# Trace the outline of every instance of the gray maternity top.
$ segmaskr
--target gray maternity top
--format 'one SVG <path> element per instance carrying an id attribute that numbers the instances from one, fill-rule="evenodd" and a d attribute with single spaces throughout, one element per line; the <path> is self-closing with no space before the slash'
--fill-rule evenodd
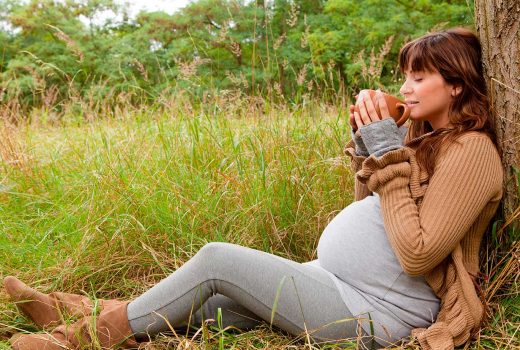
<path id="1" fill-rule="evenodd" d="M 427 327 L 434 321 L 439 309 L 440 302 L 422 276 L 412 277 L 404 272 L 395 255 L 386 234 L 380 204 L 380 196 L 375 193 L 362 200 L 354 202 L 341 211 L 326 227 L 320 238 L 317 250 L 319 259 L 305 263 L 325 270 L 334 281 L 342 295 L 342 299 L 353 315 L 361 319 L 361 325 L 368 334 L 374 334 L 378 343 L 384 344 L 384 341 L 393 342 L 410 335 L 411 329 L 421 327 Z"/>

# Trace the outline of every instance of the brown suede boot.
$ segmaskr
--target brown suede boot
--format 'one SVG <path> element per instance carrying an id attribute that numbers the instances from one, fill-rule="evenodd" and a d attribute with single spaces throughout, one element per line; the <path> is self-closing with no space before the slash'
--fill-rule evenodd
<path id="1" fill-rule="evenodd" d="M 73 349 L 73 345 L 68 342 L 63 334 L 59 333 L 53 335 L 46 333 L 40 334 L 16 334 L 9 340 L 13 350 L 56 350 Z"/>
<path id="2" fill-rule="evenodd" d="M 81 295 L 57 292 L 46 294 L 37 291 L 31 288 L 13 276 L 7 276 L 4 280 L 4 286 L 12 301 L 15 301 L 17 307 L 38 326 L 44 329 L 59 325 L 63 323 L 64 315 L 71 317 L 83 317 L 91 315 L 94 305 L 92 301 L 87 297 Z M 113 303 L 122 303 L 121 301 L 111 300 L 100 300 L 99 305 L 101 309 Z"/>
<path id="3" fill-rule="evenodd" d="M 102 311 L 98 317 L 89 316 L 82 319 L 71 325 L 62 325 L 58 327 L 50 334 L 40 334 L 16 335 L 10 339 L 13 350 L 61 350 L 65 349 L 78 350 L 95 344 L 104 349 L 134 349 L 139 347 L 133 336 L 129 323 L 127 313 L 127 308 L 128 302 L 124 302 L 117 305 L 113 304 Z"/>

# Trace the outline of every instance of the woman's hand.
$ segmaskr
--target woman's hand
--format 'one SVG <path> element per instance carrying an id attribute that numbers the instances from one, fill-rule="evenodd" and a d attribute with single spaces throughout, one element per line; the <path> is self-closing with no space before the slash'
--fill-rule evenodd
<path id="1" fill-rule="evenodd" d="M 355 133 L 357 130 L 357 125 L 355 119 L 354 113 L 355 109 L 355 107 L 354 105 L 350 105 L 349 107 L 350 115 L 349 119 L 349 123 L 351 127 L 351 130 Z M 356 97 L 357 99 L 357 94 Z"/>
<path id="2" fill-rule="evenodd" d="M 389 118 L 391 117 L 389 113 L 387 105 L 382 92 L 378 89 L 375 96 L 377 106 L 378 106 L 381 113 L 381 118 L 376 111 L 376 108 L 367 90 L 362 90 L 357 96 L 356 104 L 349 107 L 350 113 L 350 124 L 354 132 L 360 127 L 382 119 Z M 359 109 L 359 113 L 354 110 L 356 105 Z"/>

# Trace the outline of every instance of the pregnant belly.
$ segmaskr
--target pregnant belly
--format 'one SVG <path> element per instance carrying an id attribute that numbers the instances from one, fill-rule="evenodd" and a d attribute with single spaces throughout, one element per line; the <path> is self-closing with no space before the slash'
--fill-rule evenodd
<path id="1" fill-rule="evenodd" d="M 321 236 L 317 247 L 318 259 L 321 266 L 342 280 L 361 290 L 369 292 L 373 295 L 382 294 L 381 297 L 403 271 L 389 243 L 385 230 L 378 196 L 369 196 L 363 200 L 352 203 L 340 212 L 327 226 Z"/>

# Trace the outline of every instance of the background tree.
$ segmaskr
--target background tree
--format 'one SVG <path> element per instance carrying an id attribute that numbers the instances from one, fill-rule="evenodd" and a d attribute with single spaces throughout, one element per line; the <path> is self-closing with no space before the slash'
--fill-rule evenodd
<path id="1" fill-rule="evenodd" d="M 312 97 L 326 103 L 344 103 L 348 96 L 362 88 L 380 86 L 395 92 L 399 84 L 396 66 L 397 53 L 402 43 L 427 31 L 459 25 L 472 26 L 472 2 L 467 0 L 424 0 L 411 2 L 396 0 L 197 0 L 171 15 L 163 12 L 141 13 L 135 18 L 129 18 L 127 8 L 111 0 L 0 0 L 0 21 L 9 24 L 0 27 L 0 43 L 3 49 L 0 67 L 0 101 L 18 104 L 24 112 L 44 109 L 63 116 L 68 106 L 87 106 L 93 116 L 103 104 L 110 110 L 116 105 L 149 105 L 165 100 L 181 91 L 189 94 L 192 101 L 205 101 L 204 96 L 266 96 L 269 102 L 290 102 L 295 107 Z M 86 108 L 78 108 L 71 114 L 82 114 Z"/>
<path id="2" fill-rule="evenodd" d="M 330 0 L 326 2 L 318 27 L 313 28 L 310 40 L 313 60 L 323 68 L 323 64 L 332 61 L 340 68 L 342 78 L 353 91 L 374 86 L 396 86 L 397 71 L 396 66 L 398 51 L 402 44 L 410 39 L 423 35 L 426 30 L 433 31 L 444 27 L 461 26 L 472 26 L 470 5 L 466 0 L 442 1 L 438 0 L 422 1 L 374 0 L 359 1 L 355 0 Z M 324 69 L 318 69 L 318 74 L 322 73 Z"/>
<path id="3" fill-rule="evenodd" d="M 519 188 L 520 174 L 519 168 L 520 160 L 520 16 L 520 2 L 516 0 L 475 0 L 475 22 L 482 45 L 483 57 L 486 78 L 489 91 L 493 119 L 497 134 L 499 146 L 501 150 L 505 175 L 505 195 L 503 201 L 503 217 L 512 219 L 518 225 L 520 213 Z"/>

